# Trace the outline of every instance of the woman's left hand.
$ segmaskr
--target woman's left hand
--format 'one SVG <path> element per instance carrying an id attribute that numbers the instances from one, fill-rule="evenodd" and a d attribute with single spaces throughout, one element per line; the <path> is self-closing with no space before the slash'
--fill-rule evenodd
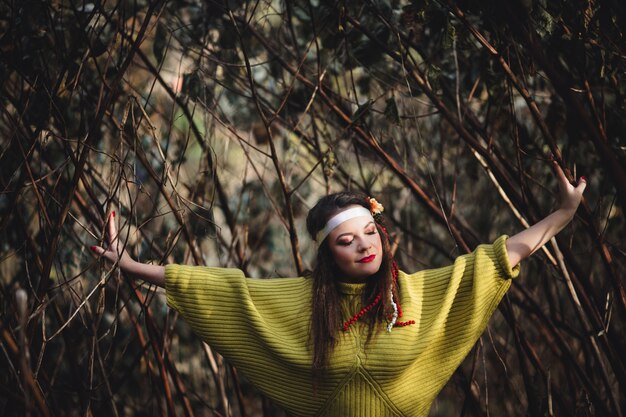
<path id="1" fill-rule="evenodd" d="M 571 184 L 558 164 L 554 162 L 553 167 L 557 175 L 559 187 L 560 205 L 559 209 L 549 215 L 537 223 L 507 239 L 506 246 L 510 263 L 512 267 L 516 265 L 536 251 L 545 244 L 571 221 L 581 201 L 584 190 L 586 186 L 586 181 L 585 177 L 581 177 L 576 186 Z"/>
<path id="2" fill-rule="evenodd" d="M 557 175 L 559 187 L 559 191 L 560 209 L 574 213 L 575 213 L 582 200 L 583 193 L 587 184 L 586 178 L 583 175 L 579 180 L 576 186 L 572 185 L 565 175 L 563 171 L 556 161 L 554 161 L 553 166 Z"/>

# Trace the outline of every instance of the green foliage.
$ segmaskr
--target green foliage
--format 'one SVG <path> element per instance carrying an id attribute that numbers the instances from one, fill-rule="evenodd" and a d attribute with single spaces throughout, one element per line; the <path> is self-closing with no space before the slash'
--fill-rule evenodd
<path id="1" fill-rule="evenodd" d="M 394 97 L 390 97 L 390 98 L 386 100 L 384 113 L 389 122 L 395 124 L 399 124 L 400 122 L 399 114 L 397 106 Z"/>
<path id="2" fill-rule="evenodd" d="M 163 24 L 158 24 L 156 30 L 155 38 L 153 44 L 153 52 L 157 61 L 158 62 L 162 62 L 167 46 L 169 35 L 168 31 L 166 29 Z"/>

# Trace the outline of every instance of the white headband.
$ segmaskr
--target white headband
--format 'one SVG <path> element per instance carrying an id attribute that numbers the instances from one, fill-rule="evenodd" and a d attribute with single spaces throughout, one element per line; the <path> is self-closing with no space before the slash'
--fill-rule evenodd
<path id="1" fill-rule="evenodd" d="M 353 218 L 365 216 L 372 218 L 374 221 L 371 211 L 361 206 L 359 206 L 341 212 L 329 219 L 324 228 L 317 233 L 316 237 L 316 241 L 319 246 L 328 235 L 334 229 L 344 222 Z"/>

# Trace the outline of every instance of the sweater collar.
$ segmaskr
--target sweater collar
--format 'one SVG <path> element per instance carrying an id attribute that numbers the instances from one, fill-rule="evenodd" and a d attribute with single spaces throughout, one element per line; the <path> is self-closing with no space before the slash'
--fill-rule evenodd
<path id="1" fill-rule="evenodd" d="M 361 294 L 366 285 L 366 283 L 348 283 L 339 281 L 337 283 L 337 287 L 340 294 L 344 294 L 349 295 L 357 294 Z"/>

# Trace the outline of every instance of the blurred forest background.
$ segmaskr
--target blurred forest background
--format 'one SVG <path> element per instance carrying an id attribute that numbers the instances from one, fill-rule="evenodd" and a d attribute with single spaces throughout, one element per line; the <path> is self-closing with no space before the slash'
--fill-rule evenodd
<path id="1" fill-rule="evenodd" d="M 462 0 L 275 1 L 137 0 L 0 0 L 0 416 L 279 416 L 284 414 L 207 346 L 202 344 L 165 304 L 164 292 L 121 275 L 118 269 L 93 257 L 88 246 L 104 242 L 104 218 L 114 209 L 128 250 L 142 262 L 237 266 L 253 278 L 295 276 L 311 269 L 316 250 L 305 232 L 304 216 L 320 195 L 345 189 L 361 190 L 384 203 L 400 268 L 409 271 L 441 266 L 483 242 L 522 230 L 557 207 L 556 178 L 548 162 L 554 157 L 573 180 L 584 174 L 589 179 L 584 201 L 571 225 L 527 262 L 481 339 L 434 403 L 430 416 L 626 416 L 625 315 L 626 226 L 625 50 L 626 5 L 619 0 Z"/>

